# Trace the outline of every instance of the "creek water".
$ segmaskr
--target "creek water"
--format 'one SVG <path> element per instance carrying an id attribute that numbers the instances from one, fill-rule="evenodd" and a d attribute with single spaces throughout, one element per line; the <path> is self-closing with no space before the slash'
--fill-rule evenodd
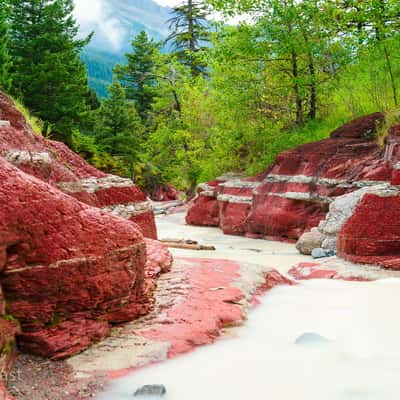
<path id="1" fill-rule="evenodd" d="M 167 390 L 166 400 L 369 400 L 398 400 L 400 391 L 400 319 L 397 311 L 400 300 L 400 280 L 395 278 L 366 283 L 318 280 L 302 282 L 298 285 L 277 287 L 268 292 L 261 300 L 261 304 L 250 312 L 249 317 L 244 326 L 237 329 L 233 337 L 223 338 L 213 345 L 199 348 L 191 353 L 163 363 L 144 368 L 123 378 L 113 381 L 106 392 L 99 396 L 99 400 L 131 400 L 136 389 L 146 384 L 164 384 Z M 223 237 L 217 229 L 185 227 L 180 216 L 159 221 L 160 237 L 204 238 L 203 242 L 218 243 L 217 254 L 208 256 L 244 259 L 253 258 L 253 262 L 264 261 L 284 272 L 289 265 L 304 259 L 297 255 L 292 245 L 239 238 Z M 296 339 L 309 332 L 320 335 L 329 341 L 320 343 L 296 344 Z"/>

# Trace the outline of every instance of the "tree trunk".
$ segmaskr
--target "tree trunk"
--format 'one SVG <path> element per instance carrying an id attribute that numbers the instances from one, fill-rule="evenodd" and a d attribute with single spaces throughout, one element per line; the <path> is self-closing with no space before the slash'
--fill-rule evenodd
<path id="1" fill-rule="evenodd" d="M 298 59 L 297 55 L 295 51 L 292 51 L 291 57 L 292 59 L 292 73 L 294 81 L 294 85 L 293 88 L 295 97 L 296 111 L 296 123 L 298 126 L 302 126 L 304 121 L 303 118 L 303 111 L 302 102 L 298 80 L 299 78 L 298 63 Z"/>
<path id="2" fill-rule="evenodd" d="M 308 67 L 310 78 L 310 91 L 309 108 L 309 112 L 308 117 L 312 120 L 316 119 L 317 111 L 317 87 L 315 70 L 315 66 L 314 59 L 309 43 L 308 37 L 306 32 L 303 32 L 303 36 L 306 44 L 308 48 L 307 57 L 308 55 Z"/>
<path id="3" fill-rule="evenodd" d="M 397 108 L 398 105 L 398 101 L 397 90 L 393 72 L 392 64 L 390 58 L 390 57 L 386 44 L 383 44 L 383 47 L 386 61 L 388 69 L 391 82 L 392 91 L 393 95 L 394 103 Z"/>

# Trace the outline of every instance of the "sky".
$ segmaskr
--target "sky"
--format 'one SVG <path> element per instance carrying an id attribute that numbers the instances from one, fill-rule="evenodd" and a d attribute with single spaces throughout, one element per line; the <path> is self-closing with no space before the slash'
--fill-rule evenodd
<path id="1" fill-rule="evenodd" d="M 102 1 L 100 0 L 75 0 L 76 9 L 75 14 L 79 21 L 84 21 L 89 19 L 92 20 L 96 16 L 101 15 Z M 153 0 L 157 3 L 164 6 L 173 6 L 181 3 L 181 0 Z"/>
<path id="2" fill-rule="evenodd" d="M 182 1 L 180 0 L 153 0 L 157 3 L 164 6 L 174 6 L 180 3 Z"/>
<path id="3" fill-rule="evenodd" d="M 93 23 L 97 23 L 97 31 L 107 37 L 110 45 L 117 51 L 120 47 L 124 36 L 124 32 L 121 27 L 118 20 L 109 15 L 106 11 L 106 7 L 104 5 L 103 0 L 75 0 L 75 9 L 74 13 L 81 27 L 82 34 L 88 34 L 92 29 Z M 162 6 L 173 6 L 182 3 L 182 0 L 153 0 Z M 228 21 L 232 24 L 236 23 L 241 19 L 235 18 Z M 219 19 L 217 15 L 213 15 Z"/>

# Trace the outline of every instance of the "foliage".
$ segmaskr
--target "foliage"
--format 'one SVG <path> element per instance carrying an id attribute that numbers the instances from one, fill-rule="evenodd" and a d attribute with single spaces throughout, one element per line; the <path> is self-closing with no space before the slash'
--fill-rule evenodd
<path id="1" fill-rule="evenodd" d="M 107 172 L 132 177 L 151 193 L 160 183 L 169 183 L 191 193 L 197 184 L 229 171 L 253 175 L 267 168 L 281 151 L 327 137 L 331 131 L 350 119 L 376 111 L 386 111 L 387 123 L 380 133 L 380 140 L 383 144 L 390 125 L 398 121 L 400 94 L 400 3 L 396 0 L 284 0 L 188 0 L 174 9 L 174 16 L 169 20 L 171 53 L 164 53 L 160 44 L 143 32 L 134 37 L 129 51 L 111 73 L 114 60 L 106 53 L 91 49 L 81 53 L 86 41 L 76 39 L 77 27 L 71 16 L 72 4 L 71 0 L 8 0 L 12 6 L 9 35 L 8 50 L 12 58 L 11 73 L 14 79 L 12 89 L 44 123 L 42 129 L 60 137 L 97 167 Z M 209 23 L 207 16 L 214 10 L 229 15 L 246 15 L 245 22 L 232 26 Z M 88 89 L 86 77 L 80 58 L 85 60 L 98 91 L 104 97 L 100 104 L 95 93 Z M 6 38 L 4 29 L 0 22 L 0 38 Z M 106 83 L 112 81 L 106 98 Z M 59 131 L 67 133 L 66 137 L 58 136 Z M 0 39 L 0 60 L 2 56 L 2 43 Z"/>
<path id="2" fill-rule="evenodd" d="M 180 5 L 174 7 L 173 12 L 174 16 L 168 21 L 170 33 L 164 43 L 172 45 L 172 49 L 179 60 L 185 65 L 189 67 L 193 76 L 203 73 L 204 75 L 206 66 L 199 52 L 204 52 L 210 36 L 209 28 L 209 24 L 207 20 L 207 8 L 204 2 L 196 0 L 186 0 Z"/>
<path id="3" fill-rule="evenodd" d="M 73 129 L 79 126 L 79 115 L 85 108 L 85 98 L 87 91 L 87 80 L 85 68 L 79 57 L 79 53 L 89 40 L 77 40 L 78 27 L 72 15 L 73 9 L 73 0 L 34 0 L 30 1 L 22 0 L 10 0 L 11 12 L 10 10 L 9 49 L 14 62 L 11 70 L 13 79 L 12 93 L 23 100 L 33 113 L 45 122 L 44 127 L 45 133 L 71 144 L 71 136 Z"/>
<path id="4" fill-rule="evenodd" d="M 120 64 L 115 67 L 115 73 L 117 78 L 123 85 L 126 88 L 127 98 L 134 101 L 138 111 L 143 121 L 145 121 L 151 109 L 155 94 L 154 90 L 155 80 L 154 74 L 155 58 L 159 50 L 160 44 L 149 38 L 144 30 L 132 40 L 132 52 L 126 54 L 127 65 Z"/>
<path id="5" fill-rule="evenodd" d="M 130 169 L 130 175 L 133 175 L 134 169 L 134 164 L 138 158 L 139 148 L 143 139 L 143 127 L 139 116 L 133 103 L 127 101 L 125 90 L 119 82 L 114 82 L 109 88 L 109 97 L 103 100 L 100 107 L 96 112 L 95 127 L 95 138 L 100 147 L 103 151 L 120 160 Z"/>
<path id="6" fill-rule="evenodd" d="M 26 120 L 33 130 L 37 135 L 41 135 L 43 128 L 43 121 L 42 121 L 38 118 L 32 115 L 31 113 L 23 103 L 19 100 L 13 99 L 15 105 L 18 110 L 19 111 L 23 114 Z"/>
<path id="7" fill-rule="evenodd" d="M 8 91 L 11 85 L 11 77 L 9 71 L 11 64 L 11 58 L 9 54 L 8 47 L 8 24 L 6 19 L 7 5 L 1 5 L 0 12 L 0 90 Z"/>

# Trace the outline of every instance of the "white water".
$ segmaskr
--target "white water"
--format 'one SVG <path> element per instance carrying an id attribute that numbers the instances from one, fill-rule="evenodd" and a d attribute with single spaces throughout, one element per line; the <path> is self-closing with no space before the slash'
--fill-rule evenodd
<path id="1" fill-rule="evenodd" d="M 122 400 L 133 399 L 133 393 L 137 388 L 146 384 L 164 384 L 168 390 L 164 400 L 354 400 L 398 400 L 400 395 L 400 321 L 398 308 L 400 304 L 400 279 L 389 279 L 371 283 L 361 283 L 320 280 L 305 282 L 293 287 L 278 287 L 269 292 L 263 299 L 262 304 L 251 313 L 246 325 L 238 330 L 236 338 L 220 340 L 216 345 L 199 348 L 195 352 L 164 363 L 146 368 L 124 378 L 114 381 L 108 392 L 100 396 L 99 400 Z M 306 332 L 315 332 L 331 340 L 329 344 L 313 345 L 294 345 L 296 338 Z"/>

